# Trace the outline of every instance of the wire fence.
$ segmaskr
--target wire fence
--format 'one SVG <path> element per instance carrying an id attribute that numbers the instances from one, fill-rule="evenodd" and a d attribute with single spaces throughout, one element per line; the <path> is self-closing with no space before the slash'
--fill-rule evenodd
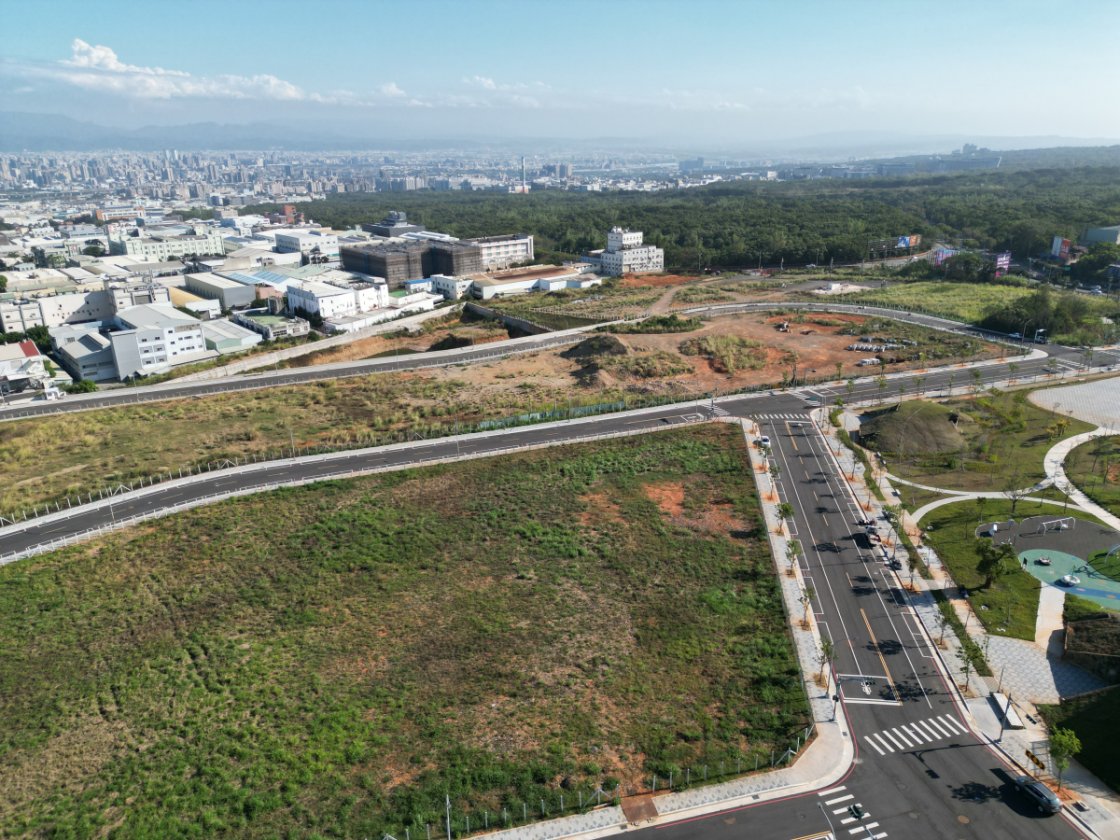
<path id="1" fill-rule="evenodd" d="M 466 797 L 446 795 L 442 809 L 432 806 L 411 816 L 407 821 L 383 827 L 382 840 L 421 840 L 463 837 L 474 833 L 513 828 L 573 814 L 586 814 L 606 806 L 620 806 L 626 798 L 657 793 L 678 793 L 770 771 L 791 764 L 812 739 L 816 724 L 810 724 L 794 736 L 785 750 L 756 751 L 692 766 L 666 768 L 662 773 L 651 773 L 627 784 L 608 778 L 596 783 L 587 781 L 557 786 L 538 786 L 531 797 L 524 794 L 497 797 L 486 805 L 472 803 Z M 739 792 L 729 792 L 726 798 L 734 798 Z"/>

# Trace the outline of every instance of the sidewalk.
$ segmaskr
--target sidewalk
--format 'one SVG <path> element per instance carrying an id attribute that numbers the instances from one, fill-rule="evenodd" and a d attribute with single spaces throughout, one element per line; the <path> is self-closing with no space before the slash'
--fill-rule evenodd
<path id="1" fill-rule="evenodd" d="M 1048 636 L 1046 648 L 1018 639 L 988 635 L 965 598 L 954 597 L 957 587 L 934 552 L 917 537 L 911 538 L 932 574 L 928 581 L 912 571 L 906 553 L 897 553 L 903 568 L 897 573 L 901 583 L 913 581 L 915 589 L 909 592 L 910 605 L 920 618 L 946 676 L 953 681 L 954 688 L 967 711 L 966 719 L 974 731 L 1002 753 L 1021 773 L 1030 773 L 1026 751 L 1047 738 L 1046 728 L 1029 697 L 1045 690 L 1047 702 L 1057 702 L 1062 697 L 1100 687 L 1100 682 L 1078 669 L 1046 656 L 1054 624 L 1053 605 L 1048 604 L 1036 627 L 1036 635 Z M 1072 797 L 1071 813 L 1088 825 L 1098 837 L 1120 840 L 1120 797 L 1074 761 L 1064 777 Z M 973 671 L 967 681 L 957 653 L 962 646 L 951 628 L 946 630 L 940 646 L 939 611 L 932 592 L 944 591 L 973 642 L 985 649 L 994 673 L 993 677 L 980 677 Z M 828 427 L 825 432 L 841 470 L 855 479 L 849 481 L 861 499 L 868 495 L 863 467 Z M 1011 695 L 1012 704 L 1028 728 L 1000 732 L 1000 723 L 990 695 L 1000 690 Z M 874 478 L 887 499 L 894 499 L 893 489 L 886 474 Z M 904 512 L 901 525 L 910 534 L 921 534 L 910 514 Z M 845 411 L 845 428 L 859 423 Z M 881 515 L 883 504 L 873 497 L 872 504 Z M 892 529 L 891 537 L 898 543 L 898 534 Z M 944 502 L 960 501 L 956 496 Z"/>
<path id="2" fill-rule="evenodd" d="M 749 421 L 727 417 L 720 420 L 741 426 L 747 443 L 752 469 L 759 492 L 775 565 L 783 593 L 791 634 L 796 648 L 815 727 L 815 737 L 791 765 L 717 784 L 694 787 L 681 791 L 659 793 L 625 802 L 628 812 L 642 811 L 633 823 L 619 806 L 604 807 L 589 812 L 521 826 L 487 835 L 502 840 L 555 840 L 568 837 L 597 838 L 622 832 L 632 825 L 659 825 L 756 804 L 833 785 L 849 773 L 854 757 L 854 746 L 842 705 L 837 719 L 831 697 L 835 688 L 830 675 L 827 688 L 823 688 L 814 680 L 819 671 L 820 637 L 810 609 L 808 627 L 802 626 L 800 598 L 804 585 L 799 563 L 790 577 L 786 557 L 787 532 L 777 515 L 779 497 L 771 483 L 765 454 L 752 443 L 758 435 L 758 427 Z"/>

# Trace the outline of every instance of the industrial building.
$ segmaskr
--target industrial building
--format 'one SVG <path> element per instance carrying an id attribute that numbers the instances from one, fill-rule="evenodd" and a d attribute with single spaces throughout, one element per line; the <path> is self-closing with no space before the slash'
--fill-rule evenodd
<path id="1" fill-rule="evenodd" d="M 224 254 L 223 237 L 216 233 L 208 233 L 204 235 L 163 236 L 132 237 L 128 236 L 111 237 L 109 241 L 110 253 L 116 255 L 127 255 L 150 261 L 161 261 L 191 255 L 199 255 Z"/>
<path id="2" fill-rule="evenodd" d="M 588 253 L 585 258 L 596 266 L 601 273 L 610 276 L 619 276 L 631 273 L 652 273 L 664 271 L 664 253 L 661 248 L 643 243 L 643 232 L 621 228 L 616 226 L 607 233 L 607 249 Z"/>
<path id="3" fill-rule="evenodd" d="M 244 351 L 255 345 L 259 344 L 263 339 L 260 333 L 223 319 L 201 323 L 201 329 L 206 347 L 222 355 Z"/>
<path id="4" fill-rule="evenodd" d="M 406 213 L 399 211 L 392 211 L 384 219 L 377 223 L 370 223 L 362 224 L 362 230 L 377 236 L 388 238 L 400 236 L 405 233 L 425 231 L 425 226 L 408 223 Z"/>
<path id="5" fill-rule="evenodd" d="M 507 270 L 471 277 L 470 295 L 476 299 L 489 300 L 494 298 L 538 291 L 549 292 L 572 288 L 582 289 L 602 284 L 601 278 L 588 272 L 590 266 L 584 263 L 560 266 L 550 265 Z"/>
<path id="6" fill-rule="evenodd" d="M 508 268 L 517 263 L 530 262 L 535 259 L 534 242 L 533 236 L 528 234 L 510 234 L 498 236 L 484 237 L 462 240 L 467 243 L 477 245 L 480 249 L 483 271 L 490 271 Z"/>
<path id="7" fill-rule="evenodd" d="M 306 336 L 310 331 L 310 323 L 301 318 L 290 318 L 275 314 L 266 309 L 242 311 L 233 315 L 232 320 L 236 323 L 258 333 L 267 341 L 272 341 L 282 338 L 290 338 Z"/>
<path id="8" fill-rule="evenodd" d="M 159 305 L 140 305 L 118 312 L 115 320 L 120 329 L 109 334 L 117 377 L 122 380 L 166 371 L 175 366 L 202 360 L 214 354 L 207 352 L 200 321 L 169 306 Z"/>
<path id="9" fill-rule="evenodd" d="M 219 300 L 222 310 L 227 311 L 235 307 L 251 306 L 256 297 L 255 287 L 232 280 L 215 273 L 204 272 L 187 274 L 184 278 L 184 285 L 187 290 L 205 298 Z"/>
<path id="10" fill-rule="evenodd" d="M 1089 245 L 1099 243 L 1116 244 L 1120 244 L 1120 225 L 1092 228 L 1087 230 L 1082 240 L 1083 244 Z"/>
<path id="11" fill-rule="evenodd" d="M 455 241 L 426 241 L 349 245 L 341 246 L 340 253 L 343 268 L 385 278 L 391 287 L 398 287 L 407 280 L 422 279 L 436 274 L 457 275 L 476 273 L 483 270 L 482 253 L 478 245 Z"/>
<path id="12" fill-rule="evenodd" d="M 317 262 L 337 260 L 339 255 L 339 243 L 338 236 L 334 234 L 328 234 L 315 230 L 295 230 L 291 231 L 276 231 L 275 236 L 275 248 L 277 253 L 299 253 L 304 260 L 311 262 Z"/>

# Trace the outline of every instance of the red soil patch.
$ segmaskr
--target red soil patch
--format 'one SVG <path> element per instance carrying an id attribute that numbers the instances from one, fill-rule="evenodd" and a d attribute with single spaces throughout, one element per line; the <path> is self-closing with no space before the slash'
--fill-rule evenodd
<path id="1" fill-rule="evenodd" d="M 591 527 L 597 524 L 608 523 L 622 523 L 622 518 L 619 506 L 602 492 L 586 493 L 580 499 L 585 508 L 580 514 L 580 524 L 586 527 Z"/>
<path id="2" fill-rule="evenodd" d="M 1120 464 L 1115 465 L 1110 465 L 1107 471 L 1106 478 L 1107 483 L 1112 484 L 1120 483 Z"/>
<path id="3" fill-rule="evenodd" d="M 671 516 L 679 516 L 683 514 L 684 489 L 679 483 L 646 484 L 642 490 L 650 500 L 657 504 L 662 513 Z"/>
<path id="4" fill-rule="evenodd" d="M 652 287 L 661 287 L 681 285 L 701 279 L 697 277 L 666 274 L 649 274 L 639 275 L 627 274 L 622 277 L 620 285 L 625 288 Z"/>

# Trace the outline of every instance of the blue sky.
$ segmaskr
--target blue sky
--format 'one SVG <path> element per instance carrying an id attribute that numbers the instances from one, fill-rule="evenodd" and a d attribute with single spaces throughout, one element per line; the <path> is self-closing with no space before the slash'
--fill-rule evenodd
<path id="1" fill-rule="evenodd" d="M 244 0 L 139 3 L 54 1 L 3 5 L 7 36 L 0 48 L 0 108 L 61 114 L 111 125 L 312 120 L 399 137 L 509 136 L 542 137 L 614 136 L 677 142 L 741 143 L 837 132 L 1120 137 L 1120 21 L 1115 0 L 926 2 L 665 0 L 538 1 L 398 0 L 391 2 Z"/>

